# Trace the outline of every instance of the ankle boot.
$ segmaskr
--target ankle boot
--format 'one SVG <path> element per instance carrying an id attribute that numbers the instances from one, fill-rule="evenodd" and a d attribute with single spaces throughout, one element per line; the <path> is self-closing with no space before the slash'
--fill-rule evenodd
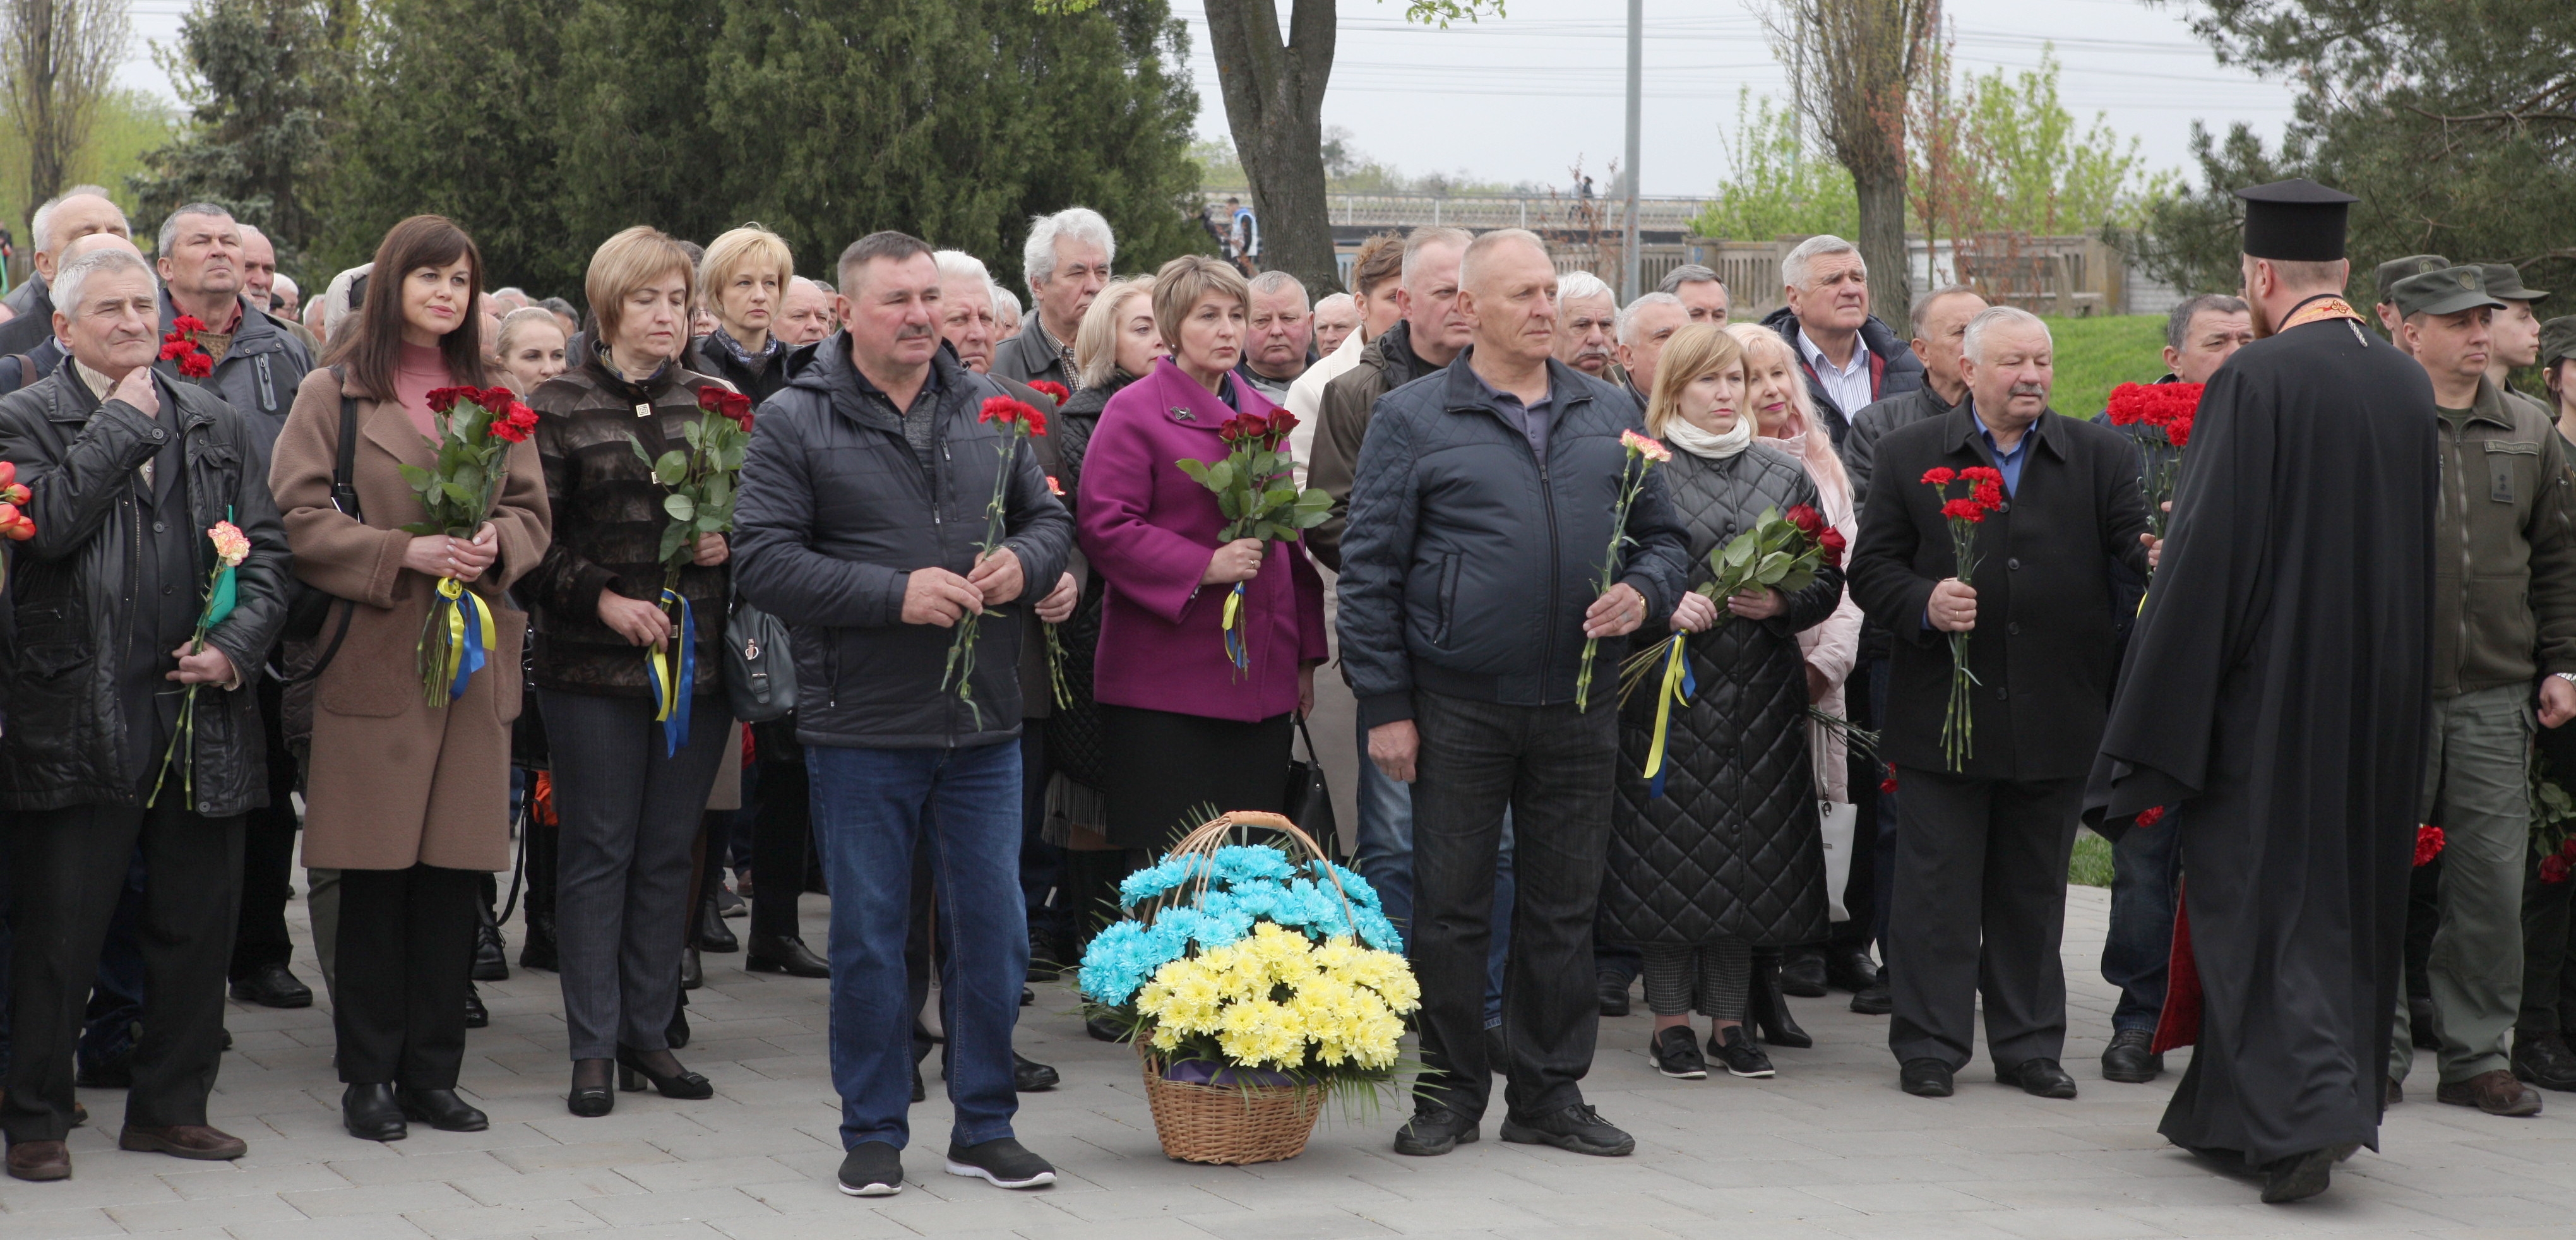
<path id="1" fill-rule="evenodd" d="M 527 854 L 523 896 L 524 937 L 518 965 L 523 968 L 558 971 L 555 910 L 556 870 L 559 836 L 559 826 L 535 820 L 533 815 L 527 825 Z"/>
<path id="2" fill-rule="evenodd" d="M 1748 1021 L 1754 1026 L 1761 1041 L 1773 1045 L 1799 1049 L 1811 1048 L 1814 1044 L 1812 1037 L 1797 1024 L 1791 1013 L 1780 984 L 1778 957 L 1758 952 L 1754 955 L 1748 997 Z"/>
<path id="3" fill-rule="evenodd" d="M 470 975 L 471 981 L 488 982 L 507 980 L 509 976 L 505 941 L 498 926 L 494 909 L 488 900 L 477 900 L 478 925 L 476 945 Z"/>
<path id="4" fill-rule="evenodd" d="M 700 903 L 695 923 L 694 944 L 699 950 L 722 954 L 740 951 L 739 940 L 725 921 L 713 893 L 714 889 L 711 882 Z"/>

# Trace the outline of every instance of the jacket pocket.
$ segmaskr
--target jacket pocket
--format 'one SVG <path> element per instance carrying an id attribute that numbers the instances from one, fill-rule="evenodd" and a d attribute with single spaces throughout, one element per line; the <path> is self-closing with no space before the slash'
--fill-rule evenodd
<path id="1" fill-rule="evenodd" d="M 1438 572 L 1433 645 L 1444 647 L 1448 646 L 1456 611 L 1456 596 L 1461 568 L 1459 555 L 1453 554 L 1442 558 Z"/>
<path id="2" fill-rule="evenodd" d="M 18 653 L 19 675 L 8 705 L 6 728 L 11 747 L 26 759 L 68 760 L 80 757 L 85 705 L 97 691 L 98 651 L 76 642 L 52 641 L 23 645 Z"/>
<path id="3" fill-rule="evenodd" d="M 2538 492 L 2541 455 L 2541 444 L 2530 441 L 2482 440 L 2487 470 L 2490 502 L 2518 505 L 2527 504 Z"/>
<path id="4" fill-rule="evenodd" d="M 2461 681 L 2470 685 L 2529 678 L 2535 674 L 2536 625 L 2529 600 L 2526 574 L 2470 577 L 2465 590 L 2467 609 L 2462 619 L 2466 648 L 2460 652 Z"/>

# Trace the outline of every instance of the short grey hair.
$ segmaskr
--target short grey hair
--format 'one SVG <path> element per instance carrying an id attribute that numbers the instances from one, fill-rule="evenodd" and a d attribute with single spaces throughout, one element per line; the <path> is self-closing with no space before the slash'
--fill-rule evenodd
<path id="1" fill-rule="evenodd" d="M 1714 270 L 1704 265 L 1695 263 L 1677 266 L 1665 275 L 1658 285 L 1658 291 L 1665 294 L 1676 294 L 1683 285 L 1694 283 L 1717 283 L 1723 290 L 1725 281 Z"/>
<path id="2" fill-rule="evenodd" d="M 1314 302 L 1311 308 L 1314 313 L 1321 314 L 1329 308 L 1338 309 L 1346 305 L 1357 311 L 1357 300 L 1351 293 L 1337 292 L 1328 295 Z M 1258 289 L 1259 284 L 1257 279 L 1254 286 Z"/>
<path id="3" fill-rule="evenodd" d="M 235 218 L 228 208 L 216 203 L 199 201 L 182 205 L 169 213 L 163 221 L 157 237 L 156 254 L 166 256 L 172 248 L 178 234 L 180 219 L 190 216 L 207 216 L 234 223 Z"/>
<path id="4" fill-rule="evenodd" d="M 1594 273 L 1587 271 L 1576 271 L 1560 276 L 1558 298 L 1560 304 L 1573 300 L 1606 297 L 1611 298 L 1616 308 L 1616 294 L 1607 283 Z"/>
<path id="5" fill-rule="evenodd" d="M 1636 319 L 1640 310 L 1652 306 L 1669 306 L 1687 313 L 1687 308 L 1675 292 L 1657 291 L 1641 295 L 1619 310 L 1614 319 L 1614 334 L 1618 344 L 1629 345 L 1636 343 Z"/>
<path id="6" fill-rule="evenodd" d="M 2178 304 L 2169 314 L 2164 333 L 2166 344 L 2178 351 L 2184 348 L 2194 319 L 2204 313 L 2236 314 L 2249 312 L 2248 303 L 2232 295 L 2213 293 L 2192 297 Z"/>
<path id="7" fill-rule="evenodd" d="M 1115 263 L 1115 239 L 1109 224 L 1101 214 L 1089 208 L 1076 206 L 1045 216 L 1035 217 L 1023 252 L 1024 280 L 1033 291 L 1053 276 L 1056 262 L 1056 244 L 1060 238 L 1069 238 L 1099 246 L 1106 260 Z"/>
<path id="8" fill-rule="evenodd" d="M 102 274 L 118 274 L 129 271 L 143 274 L 157 297 L 158 287 L 152 267 L 133 251 L 120 246 L 106 246 L 82 255 L 58 270 L 50 290 L 55 306 L 68 317 L 76 317 L 81 299 L 91 278 Z"/>
<path id="9" fill-rule="evenodd" d="M 938 250 L 933 252 L 934 263 L 942 281 L 971 281 L 975 283 L 989 285 L 993 283 L 986 265 L 973 255 L 958 250 Z"/>
<path id="10" fill-rule="evenodd" d="M 1460 283 L 1462 289 L 1470 283 L 1470 266 L 1510 244 L 1525 244 L 1534 248 L 1543 256 L 1553 257 L 1544 240 L 1536 233 L 1526 229 L 1509 228 L 1489 231 L 1474 238 L 1461 258 Z"/>
<path id="11" fill-rule="evenodd" d="M 1974 296 L 1983 301 L 1983 293 L 1974 286 L 1963 283 L 1954 283 L 1929 290 L 1916 296 L 1909 307 L 1909 319 L 1918 323 L 1935 304 L 1944 299 L 1955 296 Z"/>
<path id="12" fill-rule="evenodd" d="M 995 316 L 998 323 L 1017 324 L 1024 313 L 1018 296 L 997 282 L 987 283 L 993 299 Z"/>
<path id="13" fill-rule="evenodd" d="M 297 298 L 300 294 L 300 286 L 289 276 L 283 273 L 278 273 L 272 279 L 272 297 L 282 295 L 287 298 Z"/>
<path id="14" fill-rule="evenodd" d="M 1848 240 L 1829 234 L 1819 234 L 1797 244 L 1782 260 L 1782 275 L 1785 284 L 1802 289 L 1806 287 L 1814 259 L 1830 255 L 1858 254 L 1857 247 Z M 1866 260 L 1862 264 L 1862 274 L 1866 276 Z"/>
<path id="15" fill-rule="evenodd" d="M 1427 227 L 1414 229 L 1405 239 L 1399 275 L 1400 286 L 1411 290 L 1421 252 L 1434 245 L 1454 245 L 1462 251 L 1474 242 L 1474 236 L 1463 229 L 1451 227 Z"/>
<path id="16" fill-rule="evenodd" d="M 83 184 L 71 187 L 39 205 L 32 214 L 31 229 L 36 246 L 50 254 L 58 252 L 60 247 L 53 245 L 49 231 L 56 208 L 67 199 L 82 196 L 95 196 L 109 201 L 111 206 L 116 206 L 109 190 L 98 185 Z M 120 222 L 126 221 L 120 206 L 117 212 Z"/>
<path id="17" fill-rule="evenodd" d="M 1287 271 L 1274 269 L 1261 272 L 1249 281 L 1249 291 L 1255 295 L 1275 293 L 1293 288 L 1302 303 L 1308 299 L 1308 293 L 1301 281 Z"/>
<path id="18" fill-rule="evenodd" d="M 2042 319 L 2028 311 L 2012 306 L 1992 306 L 1973 317 L 1966 326 L 1962 344 L 1963 355 L 1981 363 L 1986 360 L 1982 351 L 1985 335 L 1999 326 L 2034 326 L 2053 344 L 2053 336 Z"/>

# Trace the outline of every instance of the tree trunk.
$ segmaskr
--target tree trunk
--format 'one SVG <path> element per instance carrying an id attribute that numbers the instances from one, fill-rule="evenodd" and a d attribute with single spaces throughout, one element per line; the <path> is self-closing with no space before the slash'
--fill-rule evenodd
<path id="1" fill-rule="evenodd" d="M 1888 324 L 1901 340 L 1910 337 L 1910 259 L 1905 231 L 1905 167 L 1900 161 L 1891 168 L 1873 169 L 1867 178 L 1855 176 L 1859 219 L 1859 235 L 1855 240 L 1868 271 L 1872 313 Z"/>
<path id="2" fill-rule="evenodd" d="M 17 67 L 24 79 L 18 97 L 27 110 L 25 130 L 29 153 L 29 204 L 41 203 L 58 195 L 68 178 L 68 165 L 72 152 L 66 149 L 65 118 L 57 96 L 59 59 L 55 48 L 57 7 L 53 0 L 20 0 L 22 62 Z"/>
<path id="3" fill-rule="evenodd" d="M 1207 0 L 1205 10 L 1229 125 L 1261 231 L 1263 269 L 1287 270 L 1304 282 L 1313 299 L 1341 288 L 1326 206 L 1321 109 L 1332 66 L 1336 28 L 1334 0 L 1294 0 L 1288 37 L 1284 42 L 1273 0 Z"/>

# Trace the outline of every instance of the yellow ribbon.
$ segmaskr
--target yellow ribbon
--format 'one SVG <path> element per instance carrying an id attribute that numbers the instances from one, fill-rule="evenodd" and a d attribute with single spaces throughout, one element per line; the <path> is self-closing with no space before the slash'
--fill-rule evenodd
<path id="1" fill-rule="evenodd" d="M 1677 634 L 1669 642 L 1669 650 L 1658 696 L 1657 715 L 1649 752 L 1642 774 L 1653 783 L 1653 794 L 1661 795 L 1660 777 L 1666 753 L 1672 707 L 1677 703 L 1686 707 L 1691 687 L 1684 636 Z"/>
<path id="2" fill-rule="evenodd" d="M 464 584 L 453 578 L 441 578 L 436 588 L 438 595 L 449 603 L 446 621 L 449 640 L 443 656 L 440 681 L 449 686 L 447 696 L 451 699 L 462 694 L 470 674 L 482 665 L 488 652 L 497 649 L 497 630 L 490 608 L 476 606 L 466 598 Z M 469 641 L 468 623 L 475 627 L 471 637 L 480 641 Z"/>

